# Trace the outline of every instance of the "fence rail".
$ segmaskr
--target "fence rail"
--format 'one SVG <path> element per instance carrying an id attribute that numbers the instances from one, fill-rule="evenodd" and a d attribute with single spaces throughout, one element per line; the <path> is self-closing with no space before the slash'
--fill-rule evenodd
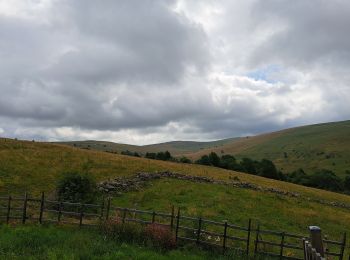
<path id="1" fill-rule="evenodd" d="M 45 198 L 45 194 L 43 192 L 41 198 L 32 198 L 25 194 L 24 197 L 0 197 L 0 222 L 10 223 L 12 221 L 21 222 L 24 224 L 28 221 L 43 223 L 52 223 L 75 224 L 81 226 L 96 226 L 105 220 L 115 220 L 124 223 L 128 222 L 139 223 L 143 225 L 151 224 L 155 224 L 167 227 L 173 232 L 177 243 L 184 243 L 188 242 L 207 247 L 215 248 L 220 250 L 224 253 L 228 250 L 236 250 L 248 255 L 252 248 L 254 252 L 254 256 L 261 255 L 265 255 L 275 257 L 280 259 L 301 260 L 305 257 L 303 252 L 304 248 L 303 243 L 308 236 L 277 231 L 267 230 L 262 229 L 259 223 L 253 230 L 251 218 L 248 220 L 246 226 L 241 226 L 230 223 L 226 221 L 220 222 L 207 219 L 190 217 L 182 215 L 179 208 L 176 213 L 173 206 L 170 213 L 143 210 L 112 206 L 110 199 L 99 204 L 85 204 L 72 202 L 51 200 Z M 338 241 L 330 240 L 326 238 L 323 241 L 326 247 L 325 255 L 332 258 L 336 257 L 340 260 L 343 259 L 346 241 L 346 233 L 344 233 L 342 240 Z"/>

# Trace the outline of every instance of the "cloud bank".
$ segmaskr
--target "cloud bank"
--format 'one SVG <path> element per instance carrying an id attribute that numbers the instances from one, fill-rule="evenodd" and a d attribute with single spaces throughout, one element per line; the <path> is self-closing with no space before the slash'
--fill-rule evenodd
<path id="1" fill-rule="evenodd" d="M 350 23 L 350 5 L 348 1 L 336 0 L 331 2 L 324 0 L 303 1 L 271 0 L 250 0 L 239 3 L 235 1 L 166 1 L 156 0 L 136 1 L 49 0 L 13 1 L 0 0 L 0 136 L 45 140 L 100 139 L 126 143 L 143 144 L 174 140 L 208 140 L 259 133 L 304 124 L 350 119 L 350 37 L 348 30 Z"/>

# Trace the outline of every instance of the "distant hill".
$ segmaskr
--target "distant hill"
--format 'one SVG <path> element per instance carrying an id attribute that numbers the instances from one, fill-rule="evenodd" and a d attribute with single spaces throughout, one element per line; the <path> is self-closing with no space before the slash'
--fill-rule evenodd
<path id="1" fill-rule="evenodd" d="M 219 154 L 232 154 L 239 158 L 246 157 L 256 159 L 260 159 L 264 158 L 272 160 L 283 172 L 289 172 L 302 167 L 306 172 L 313 172 L 320 169 L 328 169 L 333 171 L 340 176 L 344 176 L 347 170 L 350 171 L 350 121 L 337 122 L 303 126 L 266 134 L 238 139 L 233 142 L 226 143 L 219 147 L 211 148 L 188 154 L 188 156 L 194 159 L 199 158 L 202 154 L 207 154 L 213 151 Z"/>
<path id="2" fill-rule="evenodd" d="M 184 155 L 194 160 L 200 158 L 201 155 L 208 154 L 213 151 L 220 155 L 223 154 L 232 154 L 238 158 L 247 157 L 254 159 L 260 159 L 264 158 L 272 160 L 283 172 L 290 172 L 302 168 L 308 173 L 314 172 L 320 169 L 328 169 L 333 171 L 338 175 L 343 177 L 350 168 L 350 121 L 328 123 L 304 126 L 253 136 L 237 138 L 232 138 L 209 142 L 178 141 L 141 146 L 99 141 L 74 141 L 61 143 L 82 148 L 102 151 L 119 152 L 126 150 L 142 153 L 164 151 L 168 150 L 173 156 L 180 156 Z"/>
<path id="3" fill-rule="evenodd" d="M 89 149 L 108 152 L 116 152 L 120 153 L 122 151 L 128 150 L 133 152 L 137 152 L 143 154 L 147 152 L 154 152 L 169 151 L 173 155 L 178 156 L 183 154 L 196 152 L 204 149 L 217 148 L 228 143 L 232 143 L 241 138 L 230 138 L 221 140 L 208 142 L 184 141 L 174 141 L 156 144 L 147 145 L 141 146 L 125 144 L 121 144 L 112 142 L 91 140 L 81 141 L 57 142 L 60 144 L 64 144 L 76 147 L 78 148 Z"/>

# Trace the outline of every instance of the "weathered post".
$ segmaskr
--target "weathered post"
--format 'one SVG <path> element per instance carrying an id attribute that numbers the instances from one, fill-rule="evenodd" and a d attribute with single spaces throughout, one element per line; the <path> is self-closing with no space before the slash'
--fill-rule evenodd
<path id="1" fill-rule="evenodd" d="M 106 220 L 110 219 L 109 218 L 110 208 L 111 200 L 112 199 L 108 198 L 107 203 L 106 216 Z"/>
<path id="2" fill-rule="evenodd" d="M 202 227 L 202 219 L 201 216 L 198 220 L 198 225 L 197 234 L 196 243 L 199 244 L 201 231 Z"/>
<path id="3" fill-rule="evenodd" d="M 178 233 L 179 229 L 180 215 L 180 208 L 178 208 L 177 216 L 176 231 L 176 237 L 175 238 L 177 243 L 178 239 Z"/>
<path id="4" fill-rule="evenodd" d="M 322 239 L 322 235 L 320 227 L 316 226 L 309 226 L 310 236 L 312 247 L 315 248 L 315 249 L 318 254 L 319 252 L 321 256 L 324 257 L 324 248 Z"/>
<path id="5" fill-rule="evenodd" d="M 225 221 L 224 226 L 223 241 L 223 254 L 225 253 L 226 249 L 226 245 L 227 233 L 227 229 L 228 225 L 227 221 Z"/>
<path id="6" fill-rule="evenodd" d="M 83 223 L 84 208 L 84 204 L 80 203 L 80 213 L 79 226 L 81 227 Z"/>
<path id="7" fill-rule="evenodd" d="M 285 235 L 284 231 L 281 235 L 280 251 L 279 258 L 281 259 L 283 259 L 283 255 L 284 241 Z"/>
<path id="8" fill-rule="evenodd" d="M 9 224 L 10 216 L 11 206 L 11 202 L 12 198 L 10 195 L 8 198 L 7 216 L 6 215 L 7 224 Z"/>
<path id="9" fill-rule="evenodd" d="M 171 224 L 170 222 L 171 231 L 173 231 L 174 219 L 174 205 L 172 206 L 171 215 Z"/>
<path id="10" fill-rule="evenodd" d="M 45 197 L 44 192 L 42 192 L 41 199 L 40 208 L 39 223 L 42 224 L 43 217 L 44 205 L 44 201 Z"/>
<path id="11" fill-rule="evenodd" d="M 25 224 L 27 216 L 27 205 L 28 197 L 27 192 L 25 192 L 24 199 L 23 209 L 22 224 Z"/>
<path id="12" fill-rule="evenodd" d="M 251 225 L 251 219 L 249 219 L 248 226 L 247 242 L 246 253 L 248 257 L 249 255 L 250 241 Z"/>
<path id="13" fill-rule="evenodd" d="M 256 236 L 254 250 L 254 256 L 255 258 L 258 251 L 259 238 L 260 228 L 260 224 L 258 223 L 256 231 Z"/>

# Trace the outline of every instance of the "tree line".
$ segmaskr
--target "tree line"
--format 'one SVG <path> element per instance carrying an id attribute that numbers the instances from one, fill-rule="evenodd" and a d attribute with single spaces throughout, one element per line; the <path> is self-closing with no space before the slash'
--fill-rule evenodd
<path id="1" fill-rule="evenodd" d="M 307 173 L 301 168 L 295 171 L 288 173 L 284 173 L 280 170 L 278 170 L 275 164 L 270 160 L 266 159 L 256 160 L 246 157 L 238 160 L 232 155 L 227 154 L 220 156 L 213 152 L 207 155 L 203 155 L 198 160 L 194 161 L 184 156 L 179 158 L 173 157 L 169 151 L 154 153 L 147 153 L 143 156 L 137 152 L 123 151 L 121 154 L 152 159 L 185 163 L 191 163 L 216 167 L 250 174 L 278 180 L 285 181 L 310 187 L 318 188 L 338 192 L 344 192 L 350 194 L 350 171 L 346 171 L 347 175 L 344 179 L 340 178 L 332 171 L 327 169 L 323 169 L 316 171 L 313 173 Z"/>

